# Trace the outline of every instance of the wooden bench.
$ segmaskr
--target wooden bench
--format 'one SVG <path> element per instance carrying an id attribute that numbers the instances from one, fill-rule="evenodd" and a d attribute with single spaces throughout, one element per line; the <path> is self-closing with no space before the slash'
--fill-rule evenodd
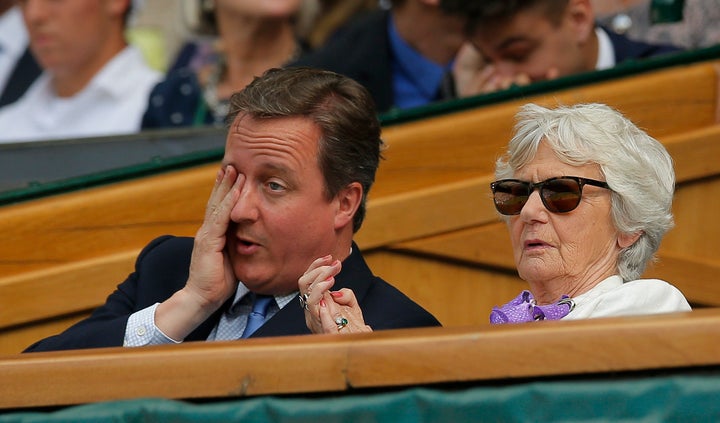
<path id="1" fill-rule="evenodd" d="M 495 157 L 502 152 L 509 138 L 518 105 L 531 101 L 547 105 L 582 102 L 602 102 L 616 107 L 667 145 L 676 161 L 679 184 L 675 203 L 676 225 L 661 248 L 662 264 L 647 274 L 674 281 L 695 303 L 720 305 L 714 276 L 719 265 L 715 257 L 720 226 L 714 223 L 713 210 L 718 210 L 718 164 L 707 157 L 718 157 L 718 62 L 712 61 L 664 69 L 649 73 L 386 127 L 383 136 L 389 145 L 370 198 L 368 218 L 357 238 L 375 272 L 390 281 L 432 311 L 447 326 L 484 323 L 491 306 L 505 302 L 526 285 L 515 274 L 505 231 L 491 205 L 489 189 Z M 58 331 L 96 307 L 132 270 L 132 264 L 140 248 L 152 238 L 162 234 L 193 235 L 198 227 L 217 166 L 206 165 L 2 207 L 0 211 L 0 226 L 4 240 L 0 248 L 0 352 L 13 353 L 37 339 Z"/>

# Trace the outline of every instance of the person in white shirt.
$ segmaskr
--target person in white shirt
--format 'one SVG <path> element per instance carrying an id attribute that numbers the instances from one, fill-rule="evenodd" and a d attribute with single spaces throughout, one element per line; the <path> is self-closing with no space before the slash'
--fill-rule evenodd
<path id="1" fill-rule="evenodd" d="M 31 50 L 44 72 L 18 101 L 0 110 L 0 143 L 124 134 L 138 131 L 149 93 L 160 77 L 159 73 L 149 68 L 138 51 L 127 43 L 124 34 L 126 23 L 132 8 L 131 0 L 55 0 L 51 2 L 40 0 L 20 0 L 19 3 L 29 35 Z"/>
<path id="2" fill-rule="evenodd" d="M 507 223 L 519 276 L 529 284 L 529 289 L 507 304 L 492 309 L 490 323 L 513 323 L 539 320 L 576 319 L 689 311 L 691 307 L 680 291 L 665 281 L 654 279 L 639 279 L 647 265 L 653 258 L 663 237 L 674 224 L 671 209 L 675 180 L 672 159 L 663 146 L 615 110 L 603 104 L 583 104 L 549 109 L 529 103 L 518 112 L 515 133 L 509 144 L 507 153 L 496 162 L 496 181 L 491 184 L 495 207 Z"/>
<path id="3" fill-rule="evenodd" d="M 8 79 L 17 61 L 20 57 L 27 46 L 28 38 L 19 8 L 12 6 L 16 3 L 12 0 L 2 0 L 0 3 L 0 91 L 4 90 Z"/>

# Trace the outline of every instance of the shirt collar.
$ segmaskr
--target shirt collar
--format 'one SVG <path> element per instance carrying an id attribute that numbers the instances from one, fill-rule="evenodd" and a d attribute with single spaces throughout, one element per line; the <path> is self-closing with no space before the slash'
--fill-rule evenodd
<path id="1" fill-rule="evenodd" d="M 298 291 L 296 291 L 286 295 L 275 295 L 274 298 L 277 304 L 279 309 L 281 309 L 291 301 L 298 295 Z M 241 282 L 239 282 L 232 304 L 235 305 L 240 301 L 250 292 L 248 288 Z"/>
<path id="2" fill-rule="evenodd" d="M 618 275 L 613 275 L 601 281 L 585 293 L 573 297 L 576 303 L 580 303 L 588 299 L 594 298 L 619 287 L 624 284 L 622 277 Z"/>
<path id="3" fill-rule="evenodd" d="M 598 41 L 598 56 L 595 68 L 597 71 L 614 67 L 616 63 L 615 55 L 612 43 L 607 33 L 601 27 L 596 27 L 595 30 Z"/>
<path id="4" fill-rule="evenodd" d="M 132 46 L 127 46 L 117 54 L 96 74 L 88 85 L 91 85 L 97 89 L 105 91 L 114 97 L 122 97 L 135 88 L 136 80 L 132 75 L 128 75 L 128 72 L 134 72 L 143 69 L 147 67 L 140 51 L 136 48 Z"/>

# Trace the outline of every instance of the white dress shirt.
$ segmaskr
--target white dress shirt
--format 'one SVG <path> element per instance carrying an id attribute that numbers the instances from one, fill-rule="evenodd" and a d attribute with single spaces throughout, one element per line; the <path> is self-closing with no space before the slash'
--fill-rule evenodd
<path id="1" fill-rule="evenodd" d="M 602 70 L 611 68 L 616 65 L 615 51 L 611 40 L 607 33 L 601 27 L 596 27 L 595 31 L 598 41 L 598 56 L 595 68 L 597 70 Z"/>
<path id="2" fill-rule="evenodd" d="M 18 6 L 14 6 L 0 16 L 0 92 L 4 91 L 7 81 L 17 62 L 24 52 L 28 45 L 28 35 L 23 21 L 22 14 Z"/>
<path id="3" fill-rule="evenodd" d="M 571 320 L 604 317 L 639 315 L 666 313 L 684 311 L 690 311 L 691 307 L 681 292 L 675 287 L 664 281 L 656 279 L 641 279 L 623 283 L 621 276 L 615 275 L 604 280 L 587 292 L 573 298 L 576 307 L 562 320 Z"/>
<path id="4" fill-rule="evenodd" d="M 160 73 L 148 67 L 139 51 L 132 46 L 128 46 L 107 63 L 80 92 L 70 97 L 58 97 L 52 88 L 51 77 L 46 71 L 34 82 L 25 94 L 17 102 L 0 109 L 0 143 L 4 143 L 125 134 L 139 131 L 142 117 L 146 109 L 149 93 L 161 77 Z"/>

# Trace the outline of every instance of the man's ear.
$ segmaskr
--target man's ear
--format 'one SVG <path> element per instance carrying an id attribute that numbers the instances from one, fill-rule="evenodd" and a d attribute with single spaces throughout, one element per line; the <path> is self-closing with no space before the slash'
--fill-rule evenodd
<path id="1" fill-rule="evenodd" d="M 335 219 L 335 229 L 340 229 L 348 225 L 352 226 L 353 218 L 361 203 L 363 195 L 363 190 L 362 185 L 358 182 L 352 182 L 340 191 L 336 196 L 337 208 Z"/>
<path id="2" fill-rule="evenodd" d="M 569 20 L 568 24 L 571 24 L 578 41 L 585 43 L 591 38 L 595 28 L 595 15 L 590 0 L 569 0 L 566 8 L 565 19 Z"/>
<path id="3" fill-rule="evenodd" d="M 632 245 L 639 239 L 643 232 L 642 231 L 638 231 L 633 233 L 627 234 L 620 233 L 617 240 L 618 248 L 622 249 L 626 248 Z"/>
<path id="4" fill-rule="evenodd" d="M 112 0 L 107 2 L 106 3 L 106 11 L 109 15 L 121 17 L 124 16 L 125 12 L 131 7 L 132 0 Z"/>

